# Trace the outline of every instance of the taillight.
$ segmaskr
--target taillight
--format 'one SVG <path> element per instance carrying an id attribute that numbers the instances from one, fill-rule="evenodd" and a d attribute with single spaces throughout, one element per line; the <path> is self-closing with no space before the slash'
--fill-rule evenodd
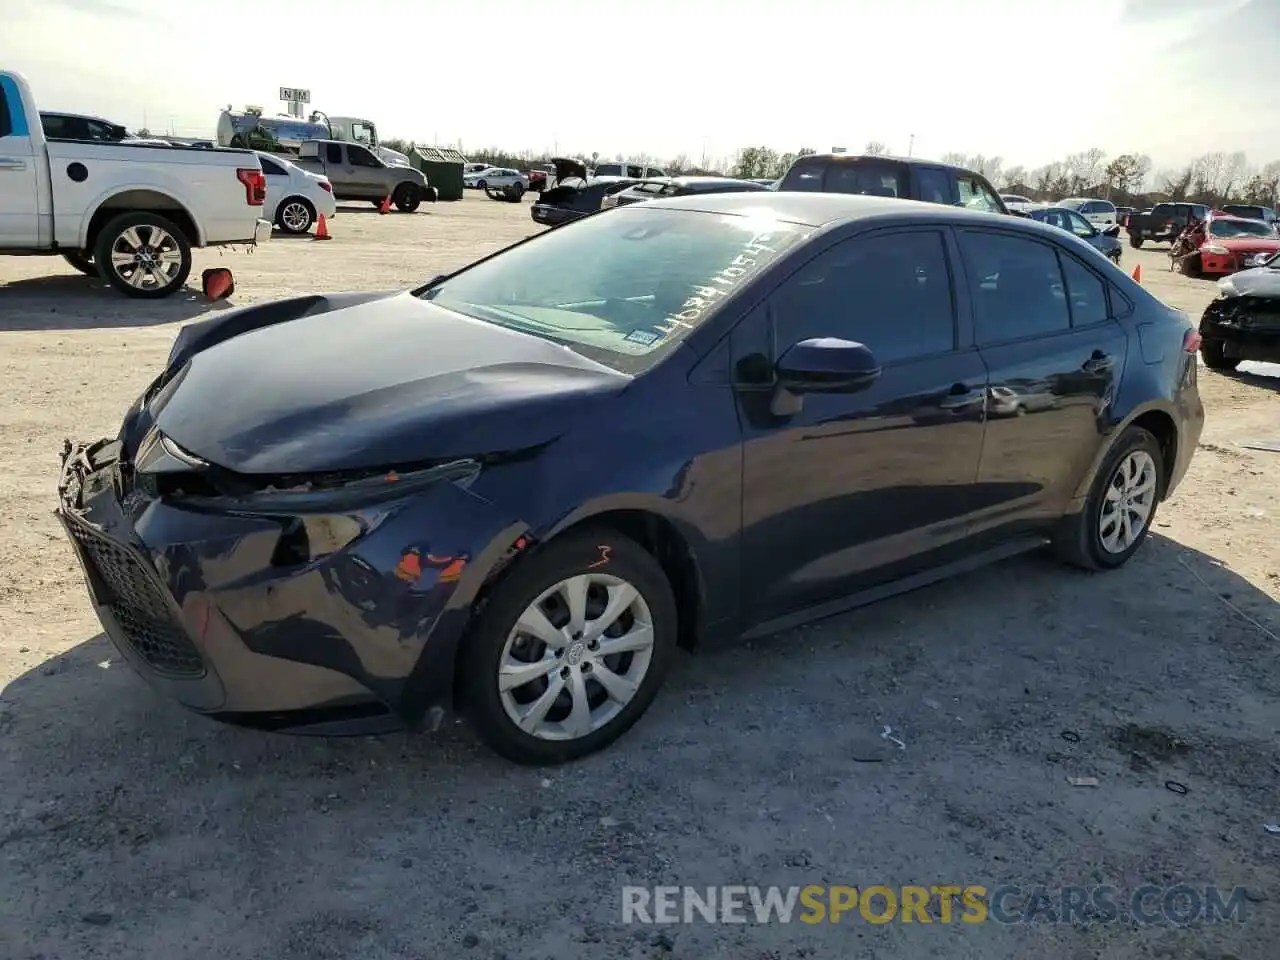
<path id="1" fill-rule="evenodd" d="M 1196 329 L 1190 329 L 1184 335 L 1183 348 L 1185 353 L 1192 354 L 1197 353 L 1200 348 L 1202 341 L 1201 334 Z"/>
<path id="2" fill-rule="evenodd" d="M 329 181 L 325 180 L 319 182 L 319 185 L 322 190 L 332 193 L 332 185 Z"/>
<path id="3" fill-rule="evenodd" d="M 236 170 L 237 178 L 245 187 L 247 204 L 251 206 L 261 206 L 265 204 L 266 186 L 265 176 L 259 168 L 240 168 Z"/>

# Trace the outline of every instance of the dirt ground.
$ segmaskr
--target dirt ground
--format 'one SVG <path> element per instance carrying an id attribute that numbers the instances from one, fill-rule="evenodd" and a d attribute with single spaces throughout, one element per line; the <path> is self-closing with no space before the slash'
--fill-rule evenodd
<path id="1" fill-rule="evenodd" d="M 1263 830 L 1280 819 L 1280 513 L 1278 457 L 1240 444 L 1280 437 L 1280 379 L 1259 368 L 1229 377 L 1201 371 L 1208 423 L 1188 478 L 1159 514 L 1153 538 L 1122 572 L 1089 577 L 1034 556 L 736 649 L 684 657 L 647 718 L 605 754 L 556 771 L 519 770 L 494 758 L 457 722 L 436 733 L 325 741 L 233 730 L 202 719 L 151 693 L 102 638 L 74 560 L 51 513 L 60 441 L 115 433 L 122 412 L 160 367 L 180 323 L 218 309 L 197 296 L 144 305 L 109 293 L 56 260 L 0 258 L 0 959 L 250 960 L 648 958 L 1052 958 L 1254 960 L 1273 957 L 1280 932 L 1280 837 Z M 838 924 L 623 926 L 622 885 L 827 884 L 1057 886 L 1110 884 L 1127 893 L 1145 884 L 1246 887 L 1244 923 L 1055 923 L 1043 912 L 1028 924 L 869 924 L 855 913 Z M 253 254 L 198 253 L 196 269 L 223 261 L 236 271 L 235 305 L 304 291 L 406 287 L 530 233 L 528 208 L 473 198 L 404 216 L 344 208 L 329 243 L 279 239 Z M 1161 298 L 1198 316 L 1214 287 L 1169 274 L 1163 248 L 1124 254 Z M 1097 786 L 1071 786 L 1067 777 L 1097 777 Z"/>

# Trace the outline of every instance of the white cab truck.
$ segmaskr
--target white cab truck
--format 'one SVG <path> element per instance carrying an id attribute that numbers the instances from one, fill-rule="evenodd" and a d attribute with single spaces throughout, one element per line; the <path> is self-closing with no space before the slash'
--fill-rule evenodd
<path id="1" fill-rule="evenodd" d="M 0 255 L 60 255 L 85 274 L 98 276 L 129 297 L 161 298 L 182 288 L 192 267 L 191 248 L 258 243 L 270 238 L 271 223 L 261 218 L 267 185 L 258 158 L 251 151 L 46 139 L 33 93 L 21 74 L 0 69 Z"/>

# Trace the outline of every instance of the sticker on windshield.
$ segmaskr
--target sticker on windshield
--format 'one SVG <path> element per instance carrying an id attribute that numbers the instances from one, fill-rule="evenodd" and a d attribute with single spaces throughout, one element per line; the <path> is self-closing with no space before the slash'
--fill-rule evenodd
<path id="1" fill-rule="evenodd" d="M 661 335 L 655 331 L 642 329 L 637 329 L 626 335 L 623 340 L 649 346 L 654 345 L 661 339 Z"/>

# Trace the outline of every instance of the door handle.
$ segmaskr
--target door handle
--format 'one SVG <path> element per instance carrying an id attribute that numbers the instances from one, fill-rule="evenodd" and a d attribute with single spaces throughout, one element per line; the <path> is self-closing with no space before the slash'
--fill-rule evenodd
<path id="1" fill-rule="evenodd" d="M 1095 350 L 1089 359 L 1084 362 L 1082 368 L 1085 372 L 1094 373 L 1104 372 L 1113 368 L 1115 364 L 1114 358 L 1106 354 L 1100 350 Z"/>
<path id="2" fill-rule="evenodd" d="M 26 163 L 24 159 L 6 158 L 0 157 L 0 170 L 26 170 Z"/>

